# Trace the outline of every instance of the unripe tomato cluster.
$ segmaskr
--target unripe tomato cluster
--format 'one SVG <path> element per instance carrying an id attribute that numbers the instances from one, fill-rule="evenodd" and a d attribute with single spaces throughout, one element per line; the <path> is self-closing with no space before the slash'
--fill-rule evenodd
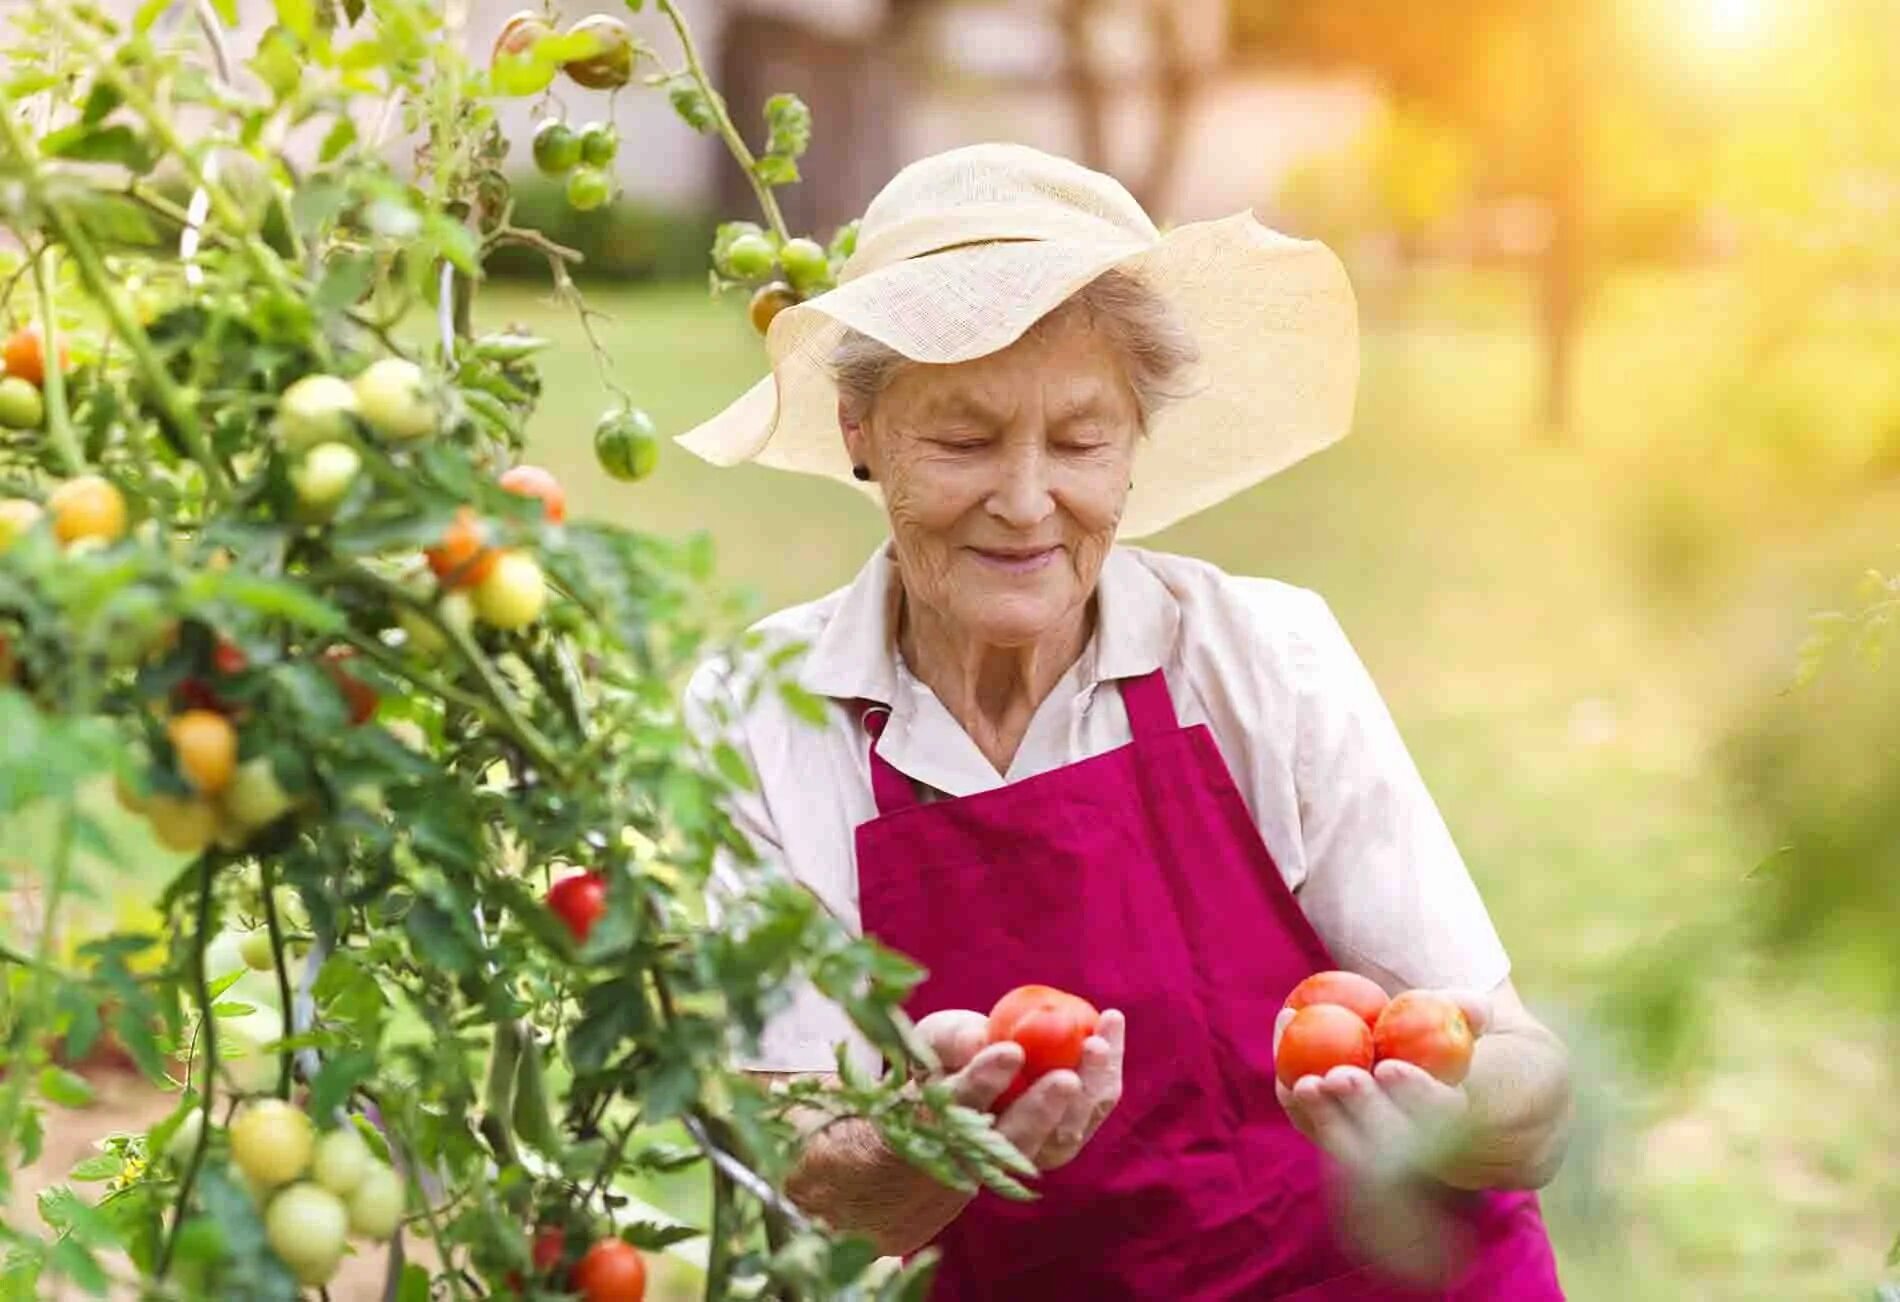
<path id="1" fill-rule="evenodd" d="M 1288 996 L 1283 1006 L 1296 1012 L 1282 1033 L 1276 1055 L 1276 1072 L 1281 1084 L 1289 1088 L 1306 1075 L 1322 1076 L 1338 1065 L 1370 1070 L 1381 1060 L 1396 1059 L 1415 1064 L 1445 1084 L 1460 1085 L 1467 1076 L 1476 1039 L 1460 1006 L 1443 996 L 1413 989 L 1390 998 L 1375 982 L 1351 972 L 1325 971 L 1304 979 Z"/>
<path id="2" fill-rule="evenodd" d="M 614 183 L 611 168 L 618 149 L 618 136 L 611 123 L 589 122 L 576 131 L 561 119 L 548 119 L 537 126 L 533 139 L 533 158 L 538 169 L 547 176 L 566 176 L 566 196 L 570 205 L 578 211 L 588 211 L 605 205 L 613 197 Z"/>
<path id="3" fill-rule="evenodd" d="M 401 1178 L 373 1152 L 352 1123 L 317 1136 L 309 1116 L 289 1103 L 271 1097 L 248 1104 L 231 1124 L 228 1137 L 231 1161 L 263 1211 L 267 1242 L 302 1284 L 322 1287 L 334 1275 L 350 1235 L 384 1242 L 394 1235 L 404 1211 L 405 1194 Z M 166 1152 L 181 1165 L 198 1145 L 203 1120 L 194 1112 L 178 1130 Z"/>
<path id="4" fill-rule="evenodd" d="M 715 269 L 727 281 L 756 286 L 749 302 L 748 316 L 756 331 L 763 336 L 781 311 L 834 286 L 836 268 L 855 246 L 855 226 L 841 229 L 829 250 L 808 236 L 780 240 L 754 223 L 733 223 L 724 228 L 714 252 Z"/>

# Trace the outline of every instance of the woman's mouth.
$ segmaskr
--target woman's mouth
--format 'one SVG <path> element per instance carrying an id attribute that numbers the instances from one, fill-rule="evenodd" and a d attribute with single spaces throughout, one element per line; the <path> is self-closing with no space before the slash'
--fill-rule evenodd
<path id="1" fill-rule="evenodd" d="M 984 564 L 1006 573 L 1021 574 L 1033 572 L 1052 562 L 1063 551 L 1059 545 L 1040 548 L 1026 549 L 998 549 L 970 548 L 971 553 Z"/>

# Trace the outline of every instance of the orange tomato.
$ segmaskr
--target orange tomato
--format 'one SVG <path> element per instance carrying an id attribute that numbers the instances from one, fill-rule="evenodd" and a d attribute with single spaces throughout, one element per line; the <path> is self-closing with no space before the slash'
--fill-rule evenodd
<path id="1" fill-rule="evenodd" d="M 168 733 L 176 755 L 179 772 L 201 793 L 208 796 L 221 792 L 229 783 L 236 767 L 237 753 L 237 737 L 231 723 L 221 714 L 205 709 L 190 709 L 174 717 L 168 725 Z"/>
<path id="2" fill-rule="evenodd" d="M 1441 996 L 1417 990 L 1402 993 L 1391 1000 L 1372 1031 L 1377 1059 L 1392 1058 L 1414 1063 L 1445 1084 L 1458 1085 L 1467 1077 L 1476 1041 L 1465 1014 L 1455 1002 Z"/>
<path id="3" fill-rule="evenodd" d="M 95 475 L 83 475 L 67 481 L 54 490 L 47 501 L 56 537 L 64 544 L 95 538 L 108 542 L 115 541 L 124 535 L 127 525 L 127 508 L 122 494 L 110 481 Z"/>
<path id="4" fill-rule="evenodd" d="M 26 380 L 36 386 L 43 386 L 45 374 L 45 358 L 43 334 L 37 325 L 29 325 L 14 331 L 4 343 L 4 361 L 6 373 Z M 62 372 L 70 368 L 70 352 L 62 338 L 59 353 L 59 365 Z"/>
<path id="5" fill-rule="evenodd" d="M 1300 982 L 1288 996 L 1283 1006 L 1297 1010 L 1313 1004 L 1331 1004 L 1346 1007 L 1358 1014 L 1371 1027 L 1389 1002 L 1385 992 L 1378 984 L 1359 974 L 1342 971 L 1324 971 L 1313 975 Z"/>
<path id="6" fill-rule="evenodd" d="M 1345 1065 L 1370 1070 L 1375 1061 L 1373 1032 L 1356 1011 L 1338 1005 L 1313 1004 L 1299 1010 L 1282 1033 L 1276 1054 L 1276 1071 L 1280 1083 L 1290 1089 L 1302 1077 L 1312 1075 L 1322 1076 L 1335 1067 Z"/>
<path id="7" fill-rule="evenodd" d="M 540 467 L 524 464 L 513 467 L 500 477 L 499 483 L 502 488 L 519 495 L 538 498 L 543 502 L 549 523 L 562 523 L 566 517 L 566 505 L 564 489 L 550 472 Z"/>
<path id="8" fill-rule="evenodd" d="M 465 506 L 458 509 L 454 520 L 437 547 L 427 549 L 425 554 L 432 571 L 445 588 L 473 587 L 487 577 L 500 555 L 495 549 L 486 545 L 487 528 L 472 508 Z"/>

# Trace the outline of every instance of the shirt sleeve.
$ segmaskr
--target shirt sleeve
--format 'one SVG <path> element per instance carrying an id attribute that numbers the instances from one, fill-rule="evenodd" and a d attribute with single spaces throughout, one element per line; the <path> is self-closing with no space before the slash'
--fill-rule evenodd
<path id="1" fill-rule="evenodd" d="M 1297 745 L 1294 767 L 1306 876 L 1298 897 L 1304 912 L 1340 964 L 1391 987 L 1493 988 L 1509 974 L 1509 960 L 1471 875 L 1374 682 L 1327 603 L 1316 594 L 1306 593 L 1310 617 L 1297 621 L 1288 649 L 1296 688 Z"/>
<path id="2" fill-rule="evenodd" d="M 801 978 L 791 985 L 789 1003 L 768 1019 L 757 1048 L 735 1041 L 732 1060 L 740 1070 L 791 1073 L 828 1073 L 836 1070 L 835 1046 L 841 1042 L 856 1044 L 861 1039 L 844 1011 Z M 721 805 L 752 848 L 758 862 L 747 862 L 727 847 L 716 848 L 706 898 L 708 926 L 724 926 L 734 901 L 768 874 L 789 874 L 792 869 L 770 808 L 763 781 L 749 789 L 729 788 Z M 712 661 L 697 670 L 687 686 L 683 715 L 692 734 L 710 747 L 721 740 L 732 746 L 755 776 L 759 770 L 738 705 L 741 695 L 734 688 L 734 671 L 728 661 Z"/>

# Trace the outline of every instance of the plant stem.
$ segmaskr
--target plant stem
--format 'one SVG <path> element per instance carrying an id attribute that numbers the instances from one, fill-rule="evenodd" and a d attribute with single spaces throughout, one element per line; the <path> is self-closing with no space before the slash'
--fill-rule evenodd
<path id="1" fill-rule="evenodd" d="M 710 1226 L 705 1298 L 710 1302 L 727 1297 L 732 1266 L 731 1243 L 735 1213 L 733 1183 L 721 1167 L 714 1165 L 712 1169 L 713 1193 L 712 1221 Z"/>
<path id="2" fill-rule="evenodd" d="M 154 1273 L 161 1280 L 167 1274 L 179 1233 L 189 1211 L 190 1197 L 210 1139 L 218 1062 L 216 1023 L 206 970 L 206 953 L 210 933 L 214 861 L 210 855 L 201 855 L 197 863 L 199 886 L 192 958 L 195 991 L 200 1013 L 199 1031 L 204 1042 L 205 1062 L 202 1093 L 200 1102 L 201 1122 L 200 1133 L 180 1182 L 173 1220 L 158 1257 Z"/>
<path id="3" fill-rule="evenodd" d="M 265 922 L 272 949 L 273 964 L 285 1026 L 290 1027 L 293 1012 L 292 993 L 285 958 L 283 937 L 275 901 L 275 863 L 272 856 L 266 855 L 260 858 L 260 876 Z M 279 1050 L 278 1098 L 289 1099 L 292 1080 L 293 1052 L 286 1050 Z"/>
<path id="4" fill-rule="evenodd" d="M 43 391 L 46 402 L 46 431 L 57 453 L 71 476 L 83 473 L 86 464 L 71 426 L 63 368 L 60 364 L 60 340 L 53 293 L 53 251 L 43 246 L 32 258 L 32 272 L 38 299 L 44 357 Z"/>
<path id="5" fill-rule="evenodd" d="M 791 238 L 772 190 L 758 177 L 755 157 L 732 122 L 723 99 L 712 86 L 704 68 L 694 39 L 674 0 L 658 0 L 658 6 L 671 23 L 680 42 L 687 65 L 687 70 L 712 109 L 719 132 L 728 149 L 743 171 L 771 228 L 782 243 Z"/>

